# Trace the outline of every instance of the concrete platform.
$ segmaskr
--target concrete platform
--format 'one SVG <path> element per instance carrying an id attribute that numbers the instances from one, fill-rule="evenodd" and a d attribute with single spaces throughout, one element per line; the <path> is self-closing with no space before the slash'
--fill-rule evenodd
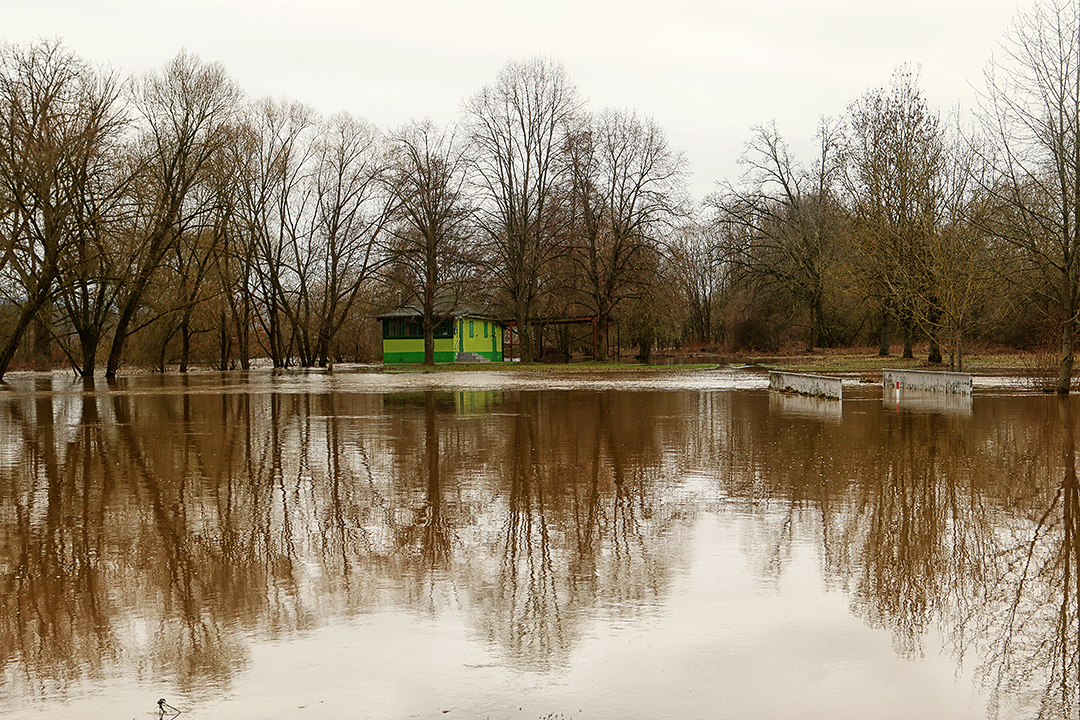
<path id="1" fill-rule="evenodd" d="M 886 393 L 895 392 L 899 390 L 915 390 L 927 392 L 949 393 L 963 395 L 972 395 L 973 382 L 971 374 L 965 373 L 913 370 L 883 369 L 883 388 Z"/>
<path id="2" fill-rule="evenodd" d="M 842 384 L 839 378 L 827 376 L 775 371 L 769 371 L 770 389 L 815 397 L 842 400 Z"/>

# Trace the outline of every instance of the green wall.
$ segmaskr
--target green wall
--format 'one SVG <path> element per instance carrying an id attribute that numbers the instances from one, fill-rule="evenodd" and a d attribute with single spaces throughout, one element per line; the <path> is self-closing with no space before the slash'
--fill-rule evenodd
<path id="1" fill-rule="evenodd" d="M 424 338 L 406 338 L 402 339 L 383 339 L 383 362 L 388 364 L 397 363 L 422 363 L 424 359 Z M 455 348 L 456 338 L 437 338 L 434 342 L 434 358 L 436 363 L 453 362 L 456 358 L 457 352 Z"/>
<path id="2" fill-rule="evenodd" d="M 502 362 L 502 327 L 493 321 L 473 318 L 463 318 L 458 321 L 456 336 L 461 338 L 461 351 L 475 353 L 496 362 Z"/>

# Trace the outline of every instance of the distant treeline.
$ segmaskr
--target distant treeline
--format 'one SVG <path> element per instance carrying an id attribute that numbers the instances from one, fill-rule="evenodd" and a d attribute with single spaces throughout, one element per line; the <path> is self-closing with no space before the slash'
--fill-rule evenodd
<path id="1" fill-rule="evenodd" d="M 616 342 L 646 357 L 658 346 L 770 350 L 797 343 L 809 347 L 902 343 L 905 356 L 927 342 L 930 360 L 961 368 L 966 345 L 974 341 L 1060 350 L 1058 391 L 1070 389 L 1080 290 L 1080 15 L 1076 4 L 1041 4 L 1017 20 L 988 71 L 979 111 L 970 125 L 928 107 L 913 69 L 900 67 L 888 83 L 857 98 L 838 116 L 821 120 L 815 157 L 797 163 L 773 122 L 753 128 L 742 159 L 745 172 L 696 205 L 685 192 L 686 161 L 652 120 L 631 110 L 590 110 L 560 65 L 545 58 L 513 63 L 464 102 L 460 120 L 444 128 L 423 119 L 386 131 L 346 113 L 323 117 L 296 101 L 247 99 L 222 67 L 183 52 L 159 70 L 126 80 L 87 64 L 56 42 L 3 46 L 0 61 L 0 377 L 10 368 L 68 363 L 80 374 L 116 374 L 122 364 L 156 367 L 248 367 L 253 358 L 269 358 L 276 367 L 374 359 L 380 353 L 372 316 L 406 303 L 419 309 L 429 339 L 451 305 L 467 302 L 515 323 L 518 352 L 527 360 L 593 348 L 592 334 L 537 319 L 595 317 L 600 358 L 613 356 Z"/>

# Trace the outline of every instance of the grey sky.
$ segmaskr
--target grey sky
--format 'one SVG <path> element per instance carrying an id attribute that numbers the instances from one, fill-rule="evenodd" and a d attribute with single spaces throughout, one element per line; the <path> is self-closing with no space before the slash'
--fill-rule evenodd
<path id="1" fill-rule="evenodd" d="M 774 120 L 796 153 L 805 160 L 819 115 L 841 115 L 849 103 L 870 87 L 886 85 L 895 67 L 905 62 L 921 66 L 922 85 L 931 104 L 945 111 L 957 106 L 970 111 L 985 67 L 1018 7 L 1014 0 L 772 0 L 767 3 L 742 0 L 556 0 L 526 3 L 503 0 L 394 0 L 389 2 L 201 0 L 165 3 L 127 0 L 21 1 L 5 9 L 0 38 L 21 44 L 37 37 L 59 37 L 78 55 L 128 75 L 161 65 L 183 48 L 223 65 L 251 96 L 275 95 L 300 100 L 327 114 L 344 109 L 388 129 L 424 115 L 445 123 L 458 117 L 462 99 L 493 80 L 506 61 L 544 54 L 562 63 L 592 107 L 630 107 L 655 118 L 691 162 L 693 191 L 699 198 L 723 178 L 738 179 L 737 159 L 753 125 Z"/>

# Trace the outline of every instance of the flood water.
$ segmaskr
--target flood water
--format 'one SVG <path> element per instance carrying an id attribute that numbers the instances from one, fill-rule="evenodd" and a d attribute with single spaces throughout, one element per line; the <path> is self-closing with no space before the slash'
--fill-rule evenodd
<path id="1" fill-rule="evenodd" d="M 131 377 L 112 384 L 49 376 L 12 377 L 0 395 L 0 717 L 156 718 L 159 697 L 191 718 L 598 718 L 1002 718 L 1077 717 L 1080 511 L 1073 428 L 1080 398 L 1060 400 L 982 381 L 971 399 L 883 396 L 880 386 L 847 385 L 842 403 L 771 394 L 756 372 L 720 369 L 611 375 L 292 373 L 263 372 Z"/>

